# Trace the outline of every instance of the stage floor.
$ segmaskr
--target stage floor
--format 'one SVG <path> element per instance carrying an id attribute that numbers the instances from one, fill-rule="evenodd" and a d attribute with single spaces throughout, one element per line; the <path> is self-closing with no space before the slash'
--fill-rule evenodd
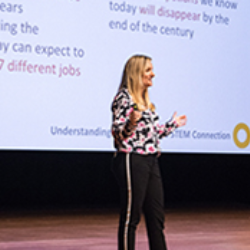
<path id="1" fill-rule="evenodd" d="M 0 212 L 0 249 L 21 250 L 116 250 L 117 240 L 118 211 L 113 209 L 84 209 L 80 210 L 68 210 L 64 211 L 58 210 L 48 211 Z M 213 208 L 188 208 L 182 209 L 172 208 L 166 210 L 166 227 L 165 232 L 169 250 L 250 250 L 250 210 L 245 207 L 235 208 L 229 207 L 225 208 Z M 136 250 L 149 250 L 148 246 L 144 221 L 143 217 L 138 229 L 136 241 Z"/>

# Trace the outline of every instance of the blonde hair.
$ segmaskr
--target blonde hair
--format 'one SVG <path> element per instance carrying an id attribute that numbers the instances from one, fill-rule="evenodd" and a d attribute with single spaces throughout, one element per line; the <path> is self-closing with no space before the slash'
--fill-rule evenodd
<path id="1" fill-rule="evenodd" d="M 140 86 L 142 82 L 142 77 L 145 71 L 145 69 L 147 61 L 151 61 L 152 60 L 150 57 L 142 55 L 135 55 L 130 58 L 125 65 L 123 72 L 122 79 L 121 83 L 119 87 L 119 90 L 126 88 L 132 97 L 133 101 L 137 104 L 139 110 L 143 110 L 143 107 L 145 103 L 146 107 L 153 111 L 155 111 L 155 107 L 151 102 L 149 98 L 148 90 L 147 87 L 144 93 L 144 96 L 140 96 Z M 140 102 L 143 100 L 144 104 Z"/>

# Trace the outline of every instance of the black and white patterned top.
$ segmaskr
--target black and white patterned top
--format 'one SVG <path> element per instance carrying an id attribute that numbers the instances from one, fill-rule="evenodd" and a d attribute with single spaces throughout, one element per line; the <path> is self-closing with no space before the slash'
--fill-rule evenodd
<path id="1" fill-rule="evenodd" d="M 159 144 L 159 139 L 172 133 L 178 126 L 176 122 L 173 118 L 164 125 L 159 125 L 159 118 L 157 114 L 149 109 L 142 111 L 142 116 L 137 123 L 135 129 L 130 122 L 129 117 L 130 114 L 133 110 L 134 103 L 130 94 L 127 89 L 123 89 L 118 92 L 113 101 L 112 106 L 113 121 L 112 122 L 112 134 L 114 138 L 115 147 L 118 151 L 125 152 L 133 152 L 141 154 L 152 154 L 156 153 L 160 151 Z"/>

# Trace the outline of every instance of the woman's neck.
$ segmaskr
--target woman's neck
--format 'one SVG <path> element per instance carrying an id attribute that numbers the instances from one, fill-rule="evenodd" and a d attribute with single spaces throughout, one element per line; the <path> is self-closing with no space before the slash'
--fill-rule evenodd
<path id="1" fill-rule="evenodd" d="M 139 96 L 139 103 L 142 109 L 145 110 L 148 108 L 147 105 L 145 97 L 145 93 L 146 89 L 142 89 L 142 90 Z"/>

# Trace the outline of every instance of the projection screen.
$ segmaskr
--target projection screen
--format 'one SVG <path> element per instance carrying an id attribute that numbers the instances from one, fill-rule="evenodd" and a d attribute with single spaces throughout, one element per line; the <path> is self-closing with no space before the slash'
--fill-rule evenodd
<path id="1" fill-rule="evenodd" d="M 245 153 L 250 153 L 250 117 L 249 113 L 250 101 L 250 17 L 250 0 L 147 0 L 121 1 L 95 0 L 91 1 L 77 0 L 0 1 L 0 149 L 49 150 L 80 150 L 113 151 L 113 143 L 110 131 L 111 123 L 111 103 L 119 85 L 124 64 L 129 57 L 135 54 L 143 54 L 151 56 L 155 74 L 153 87 L 148 91 L 163 124 L 170 118 L 176 110 L 178 114 L 186 114 L 188 119 L 187 125 L 161 141 L 162 152 Z"/>

